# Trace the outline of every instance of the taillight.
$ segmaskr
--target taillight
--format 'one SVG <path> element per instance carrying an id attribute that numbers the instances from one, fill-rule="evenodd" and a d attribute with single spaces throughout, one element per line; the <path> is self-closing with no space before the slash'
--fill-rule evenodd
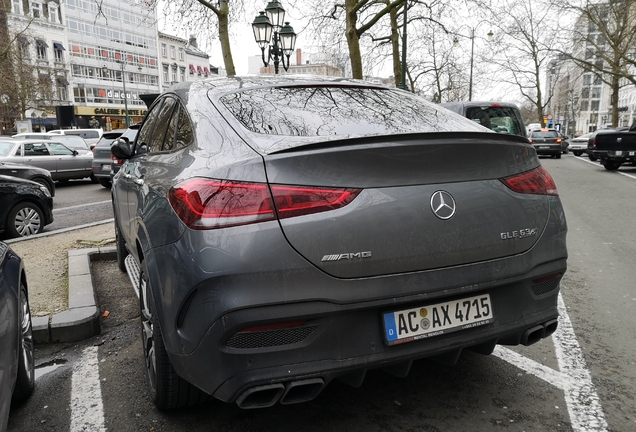
<path id="1" fill-rule="evenodd" d="M 304 215 L 336 209 L 348 205 L 361 190 L 272 185 L 270 190 L 267 184 L 261 183 L 239 182 L 196 178 L 188 180 L 173 187 L 168 194 L 169 201 L 180 219 L 191 229 L 212 229 L 275 220 L 277 215 L 282 218 Z"/>
<path id="2" fill-rule="evenodd" d="M 528 138 L 529 142 L 532 143 L 533 143 L 533 139 L 532 138 Z"/>
<path id="3" fill-rule="evenodd" d="M 123 159 L 119 159 L 115 157 L 115 156 L 111 154 L 110 158 L 112 163 L 118 165 L 122 165 L 124 161 Z"/>
<path id="4" fill-rule="evenodd" d="M 524 173 L 500 179 L 506 186 L 515 192 L 525 194 L 553 195 L 558 196 L 558 191 L 553 179 L 544 167 L 540 165 L 540 167 Z"/>
<path id="5" fill-rule="evenodd" d="M 555 140 L 556 143 L 561 143 L 562 141 L 562 139 L 560 138 L 558 138 L 556 139 Z"/>

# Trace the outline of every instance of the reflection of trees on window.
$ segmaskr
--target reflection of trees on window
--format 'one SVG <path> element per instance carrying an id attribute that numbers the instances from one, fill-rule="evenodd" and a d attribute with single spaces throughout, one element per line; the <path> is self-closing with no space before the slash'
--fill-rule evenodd
<path id="1" fill-rule="evenodd" d="M 301 136 L 354 135 L 365 135 L 448 130 L 474 130 L 472 125 L 464 123 L 453 116 L 439 113 L 435 106 L 405 92 L 400 91 L 367 87 L 340 87 L 310 86 L 308 87 L 284 87 L 252 90 L 236 93 L 224 97 L 220 100 L 244 126 L 254 132 L 265 134 Z"/>

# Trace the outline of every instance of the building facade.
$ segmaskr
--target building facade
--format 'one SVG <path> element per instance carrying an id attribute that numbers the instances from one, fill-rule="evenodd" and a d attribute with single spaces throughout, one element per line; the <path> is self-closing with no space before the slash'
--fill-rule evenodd
<path id="1" fill-rule="evenodd" d="M 159 57 L 161 65 L 161 90 L 164 91 L 172 85 L 180 82 L 201 80 L 214 75 L 219 75 L 219 69 L 212 66 L 209 61 L 209 55 L 199 48 L 197 42 L 196 37 L 192 36 L 188 39 L 181 38 L 163 33 L 158 31 Z"/>

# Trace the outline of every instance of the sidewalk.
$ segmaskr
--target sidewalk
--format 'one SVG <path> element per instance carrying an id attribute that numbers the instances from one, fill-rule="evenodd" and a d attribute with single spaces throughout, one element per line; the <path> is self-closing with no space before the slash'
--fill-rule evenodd
<path id="1" fill-rule="evenodd" d="M 25 265 L 33 327 L 34 340 L 38 343 L 79 341 L 100 333 L 100 312 L 94 290 L 91 272 L 91 260 L 115 260 L 116 256 L 114 227 L 111 219 L 72 229 L 40 234 L 32 237 L 7 240 L 11 248 L 22 257 Z"/>

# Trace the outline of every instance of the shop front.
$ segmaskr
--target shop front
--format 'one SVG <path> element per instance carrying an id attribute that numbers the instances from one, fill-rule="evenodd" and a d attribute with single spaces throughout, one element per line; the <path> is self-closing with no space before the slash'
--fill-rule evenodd
<path id="1" fill-rule="evenodd" d="M 135 108 L 130 109 L 118 108 L 92 107 L 87 106 L 75 106 L 74 111 L 77 128 L 102 128 L 105 130 L 126 129 L 126 113 L 128 116 L 128 120 L 130 125 L 137 123 L 142 121 L 147 112 L 147 109 Z"/>

